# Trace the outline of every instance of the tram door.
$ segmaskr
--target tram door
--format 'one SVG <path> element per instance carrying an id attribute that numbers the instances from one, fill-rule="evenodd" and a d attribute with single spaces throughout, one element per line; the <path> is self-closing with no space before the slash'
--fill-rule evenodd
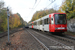
<path id="1" fill-rule="evenodd" d="M 49 32 L 51 32 L 51 17 L 49 17 Z"/>
<path id="2" fill-rule="evenodd" d="M 49 31 L 52 32 L 53 32 L 54 28 L 54 17 L 50 15 L 49 20 Z"/>
<path id="3" fill-rule="evenodd" d="M 50 25 L 51 32 L 54 32 L 54 17 L 52 15 L 51 20 L 51 27 Z"/>
<path id="4" fill-rule="evenodd" d="M 44 32 L 44 20 L 42 20 L 42 26 Z"/>

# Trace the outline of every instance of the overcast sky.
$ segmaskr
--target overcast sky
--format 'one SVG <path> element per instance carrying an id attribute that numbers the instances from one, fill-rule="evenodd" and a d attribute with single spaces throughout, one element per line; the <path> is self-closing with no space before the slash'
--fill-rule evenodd
<path id="1" fill-rule="evenodd" d="M 3 0 L 5 2 L 5 7 L 9 6 L 8 7 L 11 7 L 12 13 L 19 13 L 24 20 L 25 21 L 29 22 L 31 19 L 34 13 L 35 13 L 36 11 L 43 10 L 44 8 L 47 8 L 49 9 L 52 8 L 52 7 L 56 9 L 58 9 L 58 7 L 60 7 L 61 4 L 61 5 L 63 0 L 56 0 L 52 4 L 50 4 L 52 0 Z M 50 4 L 50 5 L 49 4 Z"/>

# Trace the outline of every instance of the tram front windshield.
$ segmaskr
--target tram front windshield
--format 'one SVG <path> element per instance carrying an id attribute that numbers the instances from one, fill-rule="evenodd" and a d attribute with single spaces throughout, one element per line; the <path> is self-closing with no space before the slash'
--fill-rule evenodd
<path id="1" fill-rule="evenodd" d="M 55 24 L 66 24 L 66 15 L 64 14 L 57 14 L 53 15 L 55 16 Z"/>

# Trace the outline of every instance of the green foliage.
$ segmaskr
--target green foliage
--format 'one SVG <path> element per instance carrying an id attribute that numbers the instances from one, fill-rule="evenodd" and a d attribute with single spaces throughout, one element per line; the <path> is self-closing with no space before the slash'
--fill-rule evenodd
<path id="1" fill-rule="evenodd" d="M 61 10 L 67 14 L 67 19 L 70 19 L 75 18 L 75 14 L 74 16 L 75 12 L 75 0 L 65 0 L 65 1 L 62 5 L 59 10 L 61 9 Z M 61 11 L 60 10 L 60 12 L 61 12 Z"/>
<path id="2" fill-rule="evenodd" d="M 18 14 L 11 14 L 11 13 L 10 11 L 9 23 L 9 28 L 11 29 L 16 28 L 22 26 L 23 26 L 23 22 L 21 21 L 25 21 L 21 18 L 21 15 L 20 18 Z M 7 31 L 7 13 L 6 8 L 2 9 L 1 8 L 0 17 L 0 31 Z M 22 22 L 22 23 L 21 24 L 21 22 Z"/>
<path id="3" fill-rule="evenodd" d="M 1 10 L 0 15 L 1 22 L 0 23 L 0 30 L 2 31 L 6 31 L 7 29 L 7 22 L 6 24 L 7 20 L 6 17 L 7 19 L 6 9 L 4 8 L 2 9 L 0 9 Z"/>
<path id="4" fill-rule="evenodd" d="M 16 14 L 12 14 L 9 19 L 10 22 L 9 22 L 9 25 L 11 30 L 12 28 L 17 28 L 17 27 L 20 27 L 23 26 L 24 22 L 23 22 L 24 20 L 22 18 L 19 13 L 17 14 L 17 13 Z M 19 14 L 19 15 L 18 14 Z"/>
<path id="5" fill-rule="evenodd" d="M 1 31 L 0 31 L 1 34 L 3 32 Z"/>
<path id="6" fill-rule="evenodd" d="M 19 13 L 13 14 L 12 14 L 10 10 L 9 14 L 10 12 L 9 23 L 9 28 L 11 29 L 19 27 L 22 27 L 24 25 L 24 21 L 20 15 Z M 0 32 L 8 31 L 7 30 L 7 8 L 2 7 L 4 6 L 4 2 L 1 2 L 0 0 Z"/>
<path id="7" fill-rule="evenodd" d="M 46 9 L 48 10 L 43 10 L 35 12 L 35 13 L 32 18 L 31 21 L 37 20 L 38 19 L 44 16 L 49 14 L 59 12 L 53 9 Z"/>

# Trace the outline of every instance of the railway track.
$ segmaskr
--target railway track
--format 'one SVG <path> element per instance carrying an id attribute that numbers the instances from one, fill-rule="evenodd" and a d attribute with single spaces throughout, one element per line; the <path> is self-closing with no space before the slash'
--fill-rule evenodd
<path id="1" fill-rule="evenodd" d="M 67 50 L 67 49 L 63 47 L 68 47 L 68 49 L 74 50 L 73 46 L 72 45 L 68 45 L 62 42 L 60 42 L 60 39 L 59 41 L 57 37 L 57 41 L 55 36 L 54 38 L 51 36 L 46 35 L 46 32 L 44 35 L 43 32 L 38 31 L 38 32 L 30 29 L 26 29 L 38 42 L 43 46 L 44 46 L 45 49 L 48 50 L 56 49 L 61 50 Z M 52 48 L 53 46 L 55 47 L 59 47 L 57 48 Z"/>
<path id="2" fill-rule="evenodd" d="M 65 41 L 72 44 L 75 44 L 75 38 L 71 37 L 72 36 L 62 35 L 55 35 L 48 32 L 46 32 L 38 31 L 38 32 L 46 35 L 52 37 L 56 38 L 62 41 Z"/>
<path id="3" fill-rule="evenodd" d="M 20 29 L 16 29 L 10 30 L 9 34 L 10 33 L 11 34 L 15 32 L 23 30 L 23 28 L 18 28 Z M 8 35 L 7 32 L 8 31 L 1 33 L 0 34 L 0 38 L 1 38 Z"/>
<path id="4" fill-rule="evenodd" d="M 71 39 L 75 40 L 75 37 L 70 36 L 66 35 L 65 36 L 65 37 Z"/>

